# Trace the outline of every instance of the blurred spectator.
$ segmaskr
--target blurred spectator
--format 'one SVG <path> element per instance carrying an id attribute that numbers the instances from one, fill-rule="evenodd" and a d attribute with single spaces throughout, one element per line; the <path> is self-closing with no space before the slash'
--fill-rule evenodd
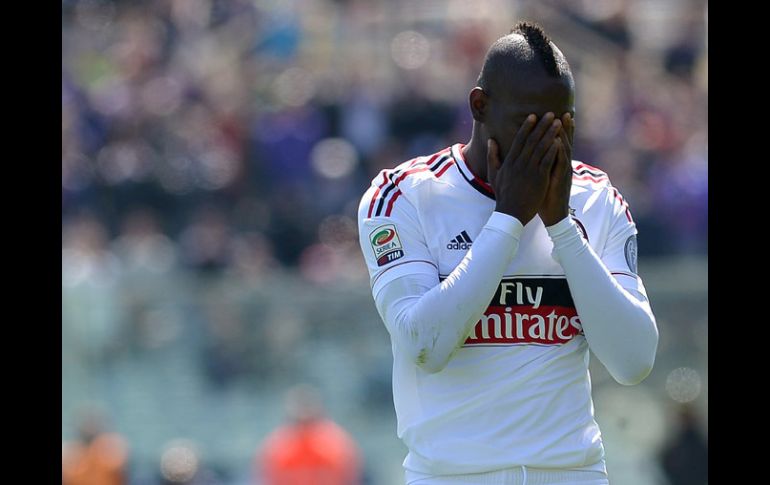
<path id="1" fill-rule="evenodd" d="M 189 266 L 202 273 L 209 273 L 222 271 L 228 266 L 229 262 L 230 237 L 231 227 L 228 223 L 227 216 L 221 209 L 205 205 L 195 211 L 192 223 L 183 231 L 180 237 L 180 242 L 185 263 Z"/>
<path id="2" fill-rule="evenodd" d="M 73 365 L 95 365 L 103 363 L 103 359 L 107 358 L 117 342 L 120 331 L 120 323 L 117 309 L 119 296 L 116 287 L 122 271 L 120 262 L 109 249 L 109 234 L 103 222 L 92 211 L 83 211 L 65 222 L 63 226 L 62 243 L 62 275 L 63 309 L 65 316 L 62 322 L 62 341 L 70 348 L 67 357 Z"/>
<path id="3" fill-rule="evenodd" d="M 161 456 L 158 483 L 162 485 L 224 485 L 224 481 L 220 479 L 217 473 L 205 465 L 202 460 L 196 444 L 188 440 L 176 439 L 167 444 Z"/>
<path id="4" fill-rule="evenodd" d="M 668 480 L 669 485 L 705 485 L 708 481 L 708 445 L 707 440 L 702 434 L 699 428 L 695 411 L 691 406 L 683 405 L 678 412 L 678 431 L 671 441 L 663 450 L 660 457 L 662 468 Z"/>
<path id="5" fill-rule="evenodd" d="M 380 169 L 468 137 L 470 129 L 467 106 L 446 100 L 464 99 L 475 81 L 477 52 L 521 16 L 531 15 L 560 25 L 552 30 L 578 51 L 569 53 L 584 104 L 580 105 L 575 157 L 606 170 L 625 195 L 643 227 L 640 250 L 661 255 L 708 251 L 695 241 L 706 237 L 704 198 L 707 155 L 705 135 L 693 142 L 689 134 L 706 132 L 706 85 L 696 75 L 705 58 L 705 0 L 678 0 L 666 23 L 654 22 L 657 2 L 549 0 L 550 10 L 538 11 L 528 1 L 509 11 L 493 0 L 480 2 L 475 16 L 452 1 L 436 8 L 416 26 L 404 21 L 380 22 L 389 10 L 372 2 L 309 0 L 301 10 L 294 3 L 210 0 L 131 2 L 84 0 L 63 3 L 62 44 L 62 211 L 66 217 L 82 208 L 99 207 L 99 216 L 108 227 L 140 203 L 151 203 L 171 239 L 182 242 L 183 261 L 205 272 L 229 266 L 222 224 L 233 224 L 238 208 L 248 201 L 267 205 L 270 216 L 262 219 L 259 227 L 231 227 L 234 233 L 257 229 L 267 236 L 278 261 L 289 268 L 299 264 L 304 250 L 319 242 L 312 237 L 324 218 L 356 204 L 362 188 Z M 217 215 L 205 209 L 189 216 L 187 207 L 218 203 Z M 681 197 L 681 184 L 692 178 L 696 187 Z M 698 164 L 681 161 L 696 151 Z M 666 219 L 692 220 L 698 223 L 678 224 Z"/>
<path id="6" fill-rule="evenodd" d="M 143 280 L 149 274 L 161 274 L 170 270 L 176 262 L 176 245 L 161 231 L 159 216 L 155 210 L 148 208 L 139 208 L 131 211 L 122 222 L 122 229 L 112 246 L 113 253 L 123 262 L 127 273 L 135 272 L 140 274 Z"/>
<path id="7" fill-rule="evenodd" d="M 247 334 L 247 328 L 241 314 L 240 307 L 231 303 L 226 295 L 215 292 L 205 295 L 200 308 L 201 317 L 204 324 L 204 332 L 202 360 L 206 374 L 211 384 L 219 388 L 225 388 L 236 379 L 249 371 L 251 360 L 257 340 Z"/>
<path id="8" fill-rule="evenodd" d="M 128 453 L 127 445 L 123 437 L 116 433 L 107 431 L 103 417 L 97 411 L 89 411 L 81 417 L 78 431 L 79 435 L 77 439 L 70 443 L 65 443 L 62 455 L 62 485 L 123 485 L 128 483 L 126 468 Z"/>
<path id="9" fill-rule="evenodd" d="M 293 485 L 302 484 L 325 485 L 356 485 L 361 483 L 361 459 L 356 444 L 348 433 L 324 415 L 320 397 L 315 390 L 305 385 L 301 385 L 290 390 L 287 395 L 286 405 L 289 422 L 277 429 L 267 437 L 255 461 L 255 470 L 254 483 L 268 485 Z"/>

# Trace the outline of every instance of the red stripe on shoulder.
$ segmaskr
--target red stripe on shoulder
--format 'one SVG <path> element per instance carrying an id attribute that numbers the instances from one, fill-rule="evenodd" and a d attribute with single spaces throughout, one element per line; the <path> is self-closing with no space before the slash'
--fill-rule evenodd
<path id="1" fill-rule="evenodd" d="M 437 158 L 446 153 L 451 149 L 451 146 L 450 146 L 439 151 L 432 155 L 428 161 L 427 160 L 426 165 L 429 165 L 433 163 Z"/>
<path id="2" fill-rule="evenodd" d="M 618 188 L 612 187 L 613 193 L 615 197 L 621 204 L 621 205 L 625 210 L 625 214 L 629 222 L 634 222 L 631 216 L 629 206 L 617 189 Z"/>
<path id="3" fill-rule="evenodd" d="M 417 157 L 400 165 L 405 167 L 401 169 L 392 169 L 384 171 L 384 177 L 383 181 L 376 190 L 370 203 L 367 217 L 371 217 L 377 199 L 381 197 L 381 193 L 383 188 L 390 183 L 397 188 L 399 183 L 405 179 L 409 174 L 431 170 L 431 164 L 434 164 L 437 159 L 451 150 L 451 146 L 434 153 L 426 162 L 420 162 L 426 157 Z M 391 197 L 386 209 L 386 216 L 389 216 L 394 202 L 402 192 L 398 188 Z M 446 168 L 454 162 L 448 164 L 441 170 L 437 177 L 444 173 Z M 392 178 L 394 174 L 398 174 L 395 179 Z M 386 193 L 392 188 L 389 186 Z"/>
<path id="4" fill-rule="evenodd" d="M 449 167 L 450 167 L 455 164 L 454 160 L 450 160 L 443 168 L 436 173 L 436 178 L 440 178 L 446 171 Z"/>
<path id="5" fill-rule="evenodd" d="M 604 171 L 596 167 L 595 167 L 582 162 L 578 163 L 576 167 L 577 169 L 584 168 L 595 171 L 602 174 L 606 174 Z"/>
<path id="6" fill-rule="evenodd" d="M 368 212 L 367 217 L 371 217 L 375 203 L 382 190 L 388 183 L 392 174 L 398 171 L 398 167 L 393 169 L 386 169 L 382 171 L 383 177 L 383 182 L 377 187 L 370 203 Z M 422 157 L 416 157 L 403 163 L 402 165 L 409 164 L 406 166 L 411 167 L 417 164 Z"/>
<path id="7" fill-rule="evenodd" d="M 388 181 L 388 171 L 383 169 L 383 180 L 382 184 L 378 186 L 373 195 L 370 203 L 368 213 L 366 217 L 371 218 L 372 213 L 375 202 L 381 190 Z"/>
<path id="8" fill-rule="evenodd" d="M 600 183 L 605 182 L 609 183 L 609 178 L 605 176 L 598 177 L 590 176 L 592 175 L 583 174 L 585 175 L 576 176 L 578 175 L 573 175 L 573 180 L 584 181 L 591 181 L 595 183 Z"/>
<path id="9" fill-rule="evenodd" d="M 430 167 L 425 166 L 422 166 L 408 170 L 399 176 L 394 182 L 396 186 L 407 176 L 414 173 L 430 170 Z"/>
<path id="10" fill-rule="evenodd" d="M 408 176 L 414 173 L 427 171 L 435 168 L 430 165 L 435 162 L 435 156 L 428 161 L 424 164 L 406 171 L 399 176 L 393 183 L 398 186 L 400 182 Z M 436 167 L 440 165 L 442 162 L 436 163 Z M 446 166 L 442 171 L 442 174 L 446 168 Z"/>
<path id="11" fill-rule="evenodd" d="M 400 196 L 402 192 L 398 188 L 397 190 L 393 195 L 388 204 L 385 214 L 386 217 L 390 216 L 394 203 L 399 196 Z"/>
<path id="12" fill-rule="evenodd" d="M 413 173 L 419 172 L 428 171 L 432 169 L 432 167 L 426 166 L 424 167 L 420 167 L 409 170 L 404 173 L 395 180 L 394 183 L 397 187 L 400 182 L 407 176 Z M 388 204 L 386 211 L 385 216 L 390 216 L 393 206 L 396 200 L 402 193 L 399 188 L 392 196 Z M 450 159 L 448 163 L 445 164 L 443 168 L 436 173 L 435 176 L 437 178 L 441 177 L 446 171 L 448 168 L 454 164 L 454 160 Z M 440 167 L 440 163 L 435 165 Z"/>

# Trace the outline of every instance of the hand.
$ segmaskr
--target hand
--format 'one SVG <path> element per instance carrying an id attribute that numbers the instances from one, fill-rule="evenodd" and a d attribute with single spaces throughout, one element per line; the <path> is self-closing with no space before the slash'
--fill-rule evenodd
<path id="1" fill-rule="evenodd" d="M 543 203 L 559 145 L 553 142 L 560 131 L 562 124 L 550 111 L 534 126 L 537 119 L 534 114 L 530 114 L 518 130 L 510 149 L 504 160 L 500 162 L 499 147 L 494 139 L 488 139 L 487 160 L 489 179 L 496 196 L 496 211 L 508 214 L 517 218 L 524 226 L 533 218 Z"/>
<path id="2" fill-rule="evenodd" d="M 545 199 L 538 212 L 545 226 L 551 226 L 561 221 L 569 215 L 569 202 L 572 180 L 572 145 L 575 124 L 569 113 L 565 113 L 562 118 L 563 129 L 554 142 L 558 146 L 556 160 L 552 169 Z"/>

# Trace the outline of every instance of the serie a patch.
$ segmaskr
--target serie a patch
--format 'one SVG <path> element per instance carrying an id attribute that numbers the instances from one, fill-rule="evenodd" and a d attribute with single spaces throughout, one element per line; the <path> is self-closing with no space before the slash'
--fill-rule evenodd
<path id="1" fill-rule="evenodd" d="M 386 224 L 376 228 L 369 236 L 370 241 L 378 266 L 382 266 L 402 258 L 404 255 L 403 247 L 395 227 L 393 224 Z"/>

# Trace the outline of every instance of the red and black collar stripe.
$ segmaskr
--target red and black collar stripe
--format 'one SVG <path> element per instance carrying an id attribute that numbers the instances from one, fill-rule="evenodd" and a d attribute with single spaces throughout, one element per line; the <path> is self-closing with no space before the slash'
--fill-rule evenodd
<path id="1" fill-rule="evenodd" d="M 466 145 L 458 143 L 452 146 L 452 155 L 457 164 L 459 171 L 465 180 L 476 190 L 483 195 L 495 201 L 494 189 L 491 186 L 472 171 L 464 159 L 462 152 L 462 148 Z"/>

